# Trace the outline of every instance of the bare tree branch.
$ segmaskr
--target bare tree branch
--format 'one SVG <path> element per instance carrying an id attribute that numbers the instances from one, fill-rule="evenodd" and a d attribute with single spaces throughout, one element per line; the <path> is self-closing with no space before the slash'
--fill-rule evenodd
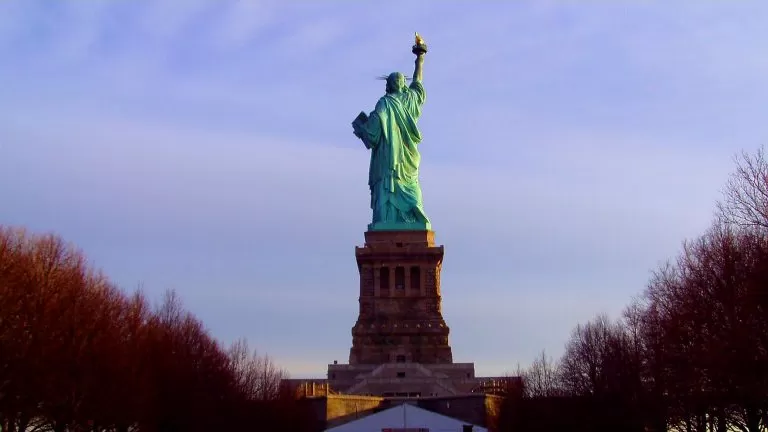
<path id="1" fill-rule="evenodd" d="M 760 148 L 753 156 L 744 151 L 735 159 L 736 169 L 726 184 L 723 193 L 723 200 L 717 203 L 718 217 L 727 223 L 743 227 L 757 228 L 764 231 L 768 229 L 768 162 L 766 158 L 764 148 Z"/>

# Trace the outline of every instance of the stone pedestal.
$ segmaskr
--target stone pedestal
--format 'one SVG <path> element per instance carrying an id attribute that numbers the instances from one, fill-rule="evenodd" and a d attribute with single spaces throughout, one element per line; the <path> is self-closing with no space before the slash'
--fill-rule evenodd
<path id="1" fill-rule="evenodd" d="M 359 317 L 352 330 L 353 341 L 349 361 L 349 365 L 377 365 L 387 363 L 406 363 L 443 364 L 452 363 L 452 354 L 448 339 L 449 330 L 441 314 L 440 273 L 444 250 L 443 246 L 435 246 L 433 231 L 369 231 L 365 233 L 365 245 L 355 250 L 360 277 Z"/>

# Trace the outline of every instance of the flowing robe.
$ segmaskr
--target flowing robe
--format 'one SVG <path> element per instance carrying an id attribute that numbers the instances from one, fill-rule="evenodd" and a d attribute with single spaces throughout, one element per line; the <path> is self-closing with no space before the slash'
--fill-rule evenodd
<path id="1" fill-rule="evenodd" d="M 420 154 L 417 147 L 422 137 L 416 124 L 426 97 L 425 90 L 421 82 L 413 81 L 408 88 L 403 88 L 398 92 L 389 93 L 379 99 L 374 111 L 366 119 L 363 113 L 353 124 L 354 132 L 371 151 L 369 174 L 369 185 L 371 192 L 371 206 L 373 213 L 371 229 L 386 227 L 406 229 L 429 228 L 429 220 L 424 211 L 418 176 Z"/>

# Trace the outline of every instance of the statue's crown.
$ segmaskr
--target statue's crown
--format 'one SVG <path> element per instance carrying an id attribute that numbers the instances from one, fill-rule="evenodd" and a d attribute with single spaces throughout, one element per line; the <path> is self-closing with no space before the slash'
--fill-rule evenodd
<path id="1" fill-rule="evenodd" d="M 375 78 L 375 79 L 379 80 L 383 80 L 385 81 L 388 79 L 389 75 L 382 75 Z M 412 77 L 405 75 L 403 75 L 405 79 L 409 81 L 412 80 Z"/>

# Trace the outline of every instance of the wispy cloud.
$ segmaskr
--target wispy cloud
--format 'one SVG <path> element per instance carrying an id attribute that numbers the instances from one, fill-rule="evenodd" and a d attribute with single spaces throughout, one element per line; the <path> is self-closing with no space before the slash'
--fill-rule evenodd
<path id="1" fill-rule="evenodd" d="M 185 2 L 184 7 L 179 7 L 179 3 L 172 0 L 156 0 L 156 1 L 140 3 L 134 10 L 137 20 L 136 28 L 140 36 L 145 37 L 156 44 L 167 45 L 190 33 L 195 33 L 199 28 L 191 28 L 204 23 L 200 21 L 214 9 L 215 4 L 209 0 L 192 0 Z"/>
<path id="2" fill-rule="evenodd" d="M 2 2 L 0 5 L 0 50 L 9 48 L 7 47 L 16 42 L 17 37 L 22 28 L 27 17 L 28 11 L 23 2 Z"/>
<path id="3" fill-rule="evenodd" d="M 211 33 L 211 39 L 215 48 L 222 50 L 230 50 L 240 48 L 252 41 L 259 33 L 264 31 L 275 18 L 278 3 L 274 1 L 260 1 L 232 0 L 224 3 L 221 13 L 214 21 L 214 28 Z"/>
<path id="4" fill-rule="evenodd" d="M 335 49 L 342 49 L 341 46 L 334 46 L 334 42 L 336 42 L 344 32 L 344 26 L 336 19 L 330 18 L 326 18 L 300 28 L 291 34 L 285 39 L 279 42 L 280 49 L 285 50 L 289 50 L 294 55 L 300 55 L 304 53 L 314 53 L 332 47 Z"/>

